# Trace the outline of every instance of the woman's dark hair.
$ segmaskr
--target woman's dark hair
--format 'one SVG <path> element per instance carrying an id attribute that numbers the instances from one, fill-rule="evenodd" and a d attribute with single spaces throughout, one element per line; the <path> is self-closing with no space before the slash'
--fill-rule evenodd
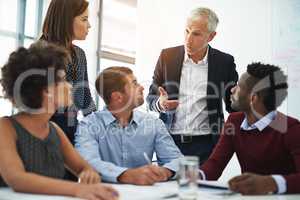
<path id="1" fill-rule="evenodd" d="M 71 49 L 71 45 L 72 39 L 74 35 L 73 30 L 73 22 L 75 17 L 81 15 L 88 7 L 89 3 L 85 0 L 52 0 L 50 4 L 44 21 L 43 28 L 43 33 L 41 39 L 45 40 L 52 43 L 62 46 L 68 49 Z"/>
<path id="2" fill-rule="evenodd" d="M 64 48 L 42 41 L 40 41 L 33 44 L 27 49 L 22 47 L 11 53 L 7 62 L 1 69 L 2 74 L 1 83 L 5 97 L 11 100 L 15 106 L 24 110 L 41 108 L 43 97 L 42 92 L 50 85 L 58 82 L 62 80 L 58 75 L 58 70 L 65 70 L 66 65 L 68 58 L 67 59 L 68 54 Z"/>
<path id="3" fill-rule="evenodd" d="M 275 110 L 278 106 L 280 106 L 283 101 L 287 95 L 287 90 L 288 86 L 287 81 L 287 77 L 279 67 L 272 65 L 267 64 L 263 64 L 258 62 L 247 65 L 247 73 L 253 77 L 248 80 L 249 81 L 248 85 L 252 85 L 253 88 L 249 88 L 254 92 L 263 98 L 263 103 L 266 109 L 269 111 Z"/>

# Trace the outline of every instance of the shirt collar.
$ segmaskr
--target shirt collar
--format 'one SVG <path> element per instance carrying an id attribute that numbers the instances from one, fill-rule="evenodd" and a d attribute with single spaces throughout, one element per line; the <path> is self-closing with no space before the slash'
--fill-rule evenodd
<path id="1" fill-rule="evenodd" d="M 117 120 L 107 108 L 108 107 L 104 107 L 103 111 L 103 115 L 104 115 L 102 119 L 103 119 L 105 126 L 107 126 L 111 124 L 116 122 Z"/>
<path id="2" fill-rule="evenodd" d="M 103 119 L 105 126 L 107 126 L 113 123 L 116 123 L 117 121 L 117 120 L 108 109 L 107 107 L 104 107 L 103 111 L 104 115 Z M 129 124 L 133 124 L 134 123 L 138 125 L 140 122 L 140 118 L 139 118 L 137 113 L 134 111 L 133 110 L 132 118 L 129 123 Z"/>
<path id="3" fill-rule="evenodd" d="M 250 125 L 249 124 L 246 117 L 244 119 L 240 127 L 242 130 L 246 130 L 247 131 L 257 129 L 261 132 L 264 129 L 274 120 L 277 115 L 277 111 L 271 111 L 266 115 L 256 122 L 254 124 Z"/>
<path id="4" fill-rule="evenodd" d="M 184 63 L 189 62 L 193 62 L 191 63 L 198 64 L 207 65 L 208 63 L 208 52 L 210 47 L 208 45 L 206 53 L 203 59 L 199 61 L 196 63 L 189 57 L 186 50 L 185 49 L 184 59 Z"/>

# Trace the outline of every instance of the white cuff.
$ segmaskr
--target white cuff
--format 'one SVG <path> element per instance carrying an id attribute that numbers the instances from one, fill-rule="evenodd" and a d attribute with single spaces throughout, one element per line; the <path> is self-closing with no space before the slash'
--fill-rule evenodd
<path id="1" fill-rule="evenodd" d="M 206 180 L 206 178 L 205 174 L 203 170 L 199 169 L 198 171 L 201 176 L 201 180 Z"/>
<path id="2" fill-rule="evenodd" d="M 157 111 L 160 112 L 165 113 L 165 111 L 160 108 L 159 103 L 160 98 L 158 98 L 155 104 Z"/>
<path id="3" fill-rule="evenodd" d="M 277 185 L 277 194 L 282 194 L 286 192 L 287 190 L 287 186 L 285 178 L 281 175 L 272 175 L 272 177 L 275 181 Z"/>

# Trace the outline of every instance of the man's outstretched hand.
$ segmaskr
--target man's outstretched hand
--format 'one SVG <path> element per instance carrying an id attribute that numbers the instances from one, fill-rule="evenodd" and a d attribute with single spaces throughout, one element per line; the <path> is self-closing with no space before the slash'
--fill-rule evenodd
<path id="1" fill-rule="evenodd" d="M 168 100 L 168 94 L 164 89 L 163 87 L 159 87 L 159 94 L 160 92 L 159 103 L 160 109 L 163 111 L 167 111 L 176 109 L 179 103 L 179 101 L 177 100 Z"/>

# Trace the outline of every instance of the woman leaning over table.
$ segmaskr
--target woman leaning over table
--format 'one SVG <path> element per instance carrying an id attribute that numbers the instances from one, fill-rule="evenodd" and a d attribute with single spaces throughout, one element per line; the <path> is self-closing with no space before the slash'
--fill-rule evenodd
<path id="1" fill-rule="evenodd" d="M 29 49 L 21 48 L 11 54 L 7 62 L 2 69 L 2 74 L 1 83 L 5 95 L 20 112 L 12 116 L 0 118 L 0 186 L 10 186 L 14 191 L 23 192 L 56 195 L 65 195 L 78 197 L 93 200 L 103 200 L 116 199 L 117 195 L 116 191 L 110 187 L 100 184 L 100 177 L 80 156 L 74 149 L 62 130 L 53 122 L 49 121 L 51 117 L 58 108 L 62 106 L 70 106 L 72 102 L 70 94 L 71 86 L 65 79 L 65 68 L 68 55 L 64 49 L 48 43 L 40 41 L 32 45 Z M 61 180 L 64 176 L 65 170 L 64 165 L 76 173 L 79 178 L 80 183 Z"/>
<path id="2" fill-rule="evenodd" d="M 73 96 L 74 106 L 61 108 L 52 116 L 51 120 L 57 123 L 65 132 L 72 144 L 74 144 L 74 135 L 78 123 L 77 116 L 78 111 L 82 111 L 83 115 L 85 116 L 96 110 L 95 104 L 91 96 L 88 82 L 87 65 L 86 57 L 84 51 L 79 47 L 71 43 L 75 40 L 85 40 L 90 26 L 88 19 L 88 2 L 85 0 L 52 0 L 49 5 L 43 26 L 43 32 L 40 40 L 46 40 L 47 42 L 54 43 L 67 49 L 71 59 L 66 68 L 66 80 L 73 85 Z"/>

